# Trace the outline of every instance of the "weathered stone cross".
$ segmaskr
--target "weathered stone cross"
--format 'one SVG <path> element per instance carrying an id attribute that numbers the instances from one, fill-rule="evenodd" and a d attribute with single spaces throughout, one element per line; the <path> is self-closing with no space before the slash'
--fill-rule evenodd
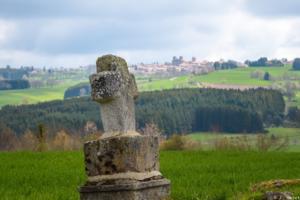
<path id="1" fill-rule="evenodd" d="M 105 134 L 104 137 L 109 137 L 120 134 L 129 134 L 135 133 L 135 118 L 134 99 L 137 99 L 138 93 L 134 75 L 129 73 L 126 61 L 122 58 L 110 55 L 106 55 L 97 59 L 97 74 L 90 75 L 90 80 L 92 88 L 92 99 L 100 103 L 101 105 L 101 116 Z"/>
<path id="2" fill-rule="evenodd" d="M 159 171 L 159 139 L 157 136 L 141 135 L 135 131 L 135 117 L 134 100 L 138 95 L 137 87 L 133 75 L 129 73 L 126 61 L 119 57 L 111 55 L 106 55 L 97 59 L 97 73 L 90 76 L 90 80 L 92 88 L 92 98 L 101 104 L 101 116 L 104 129 L 104 133 L 98 140 L 86 142 L 84 146 L 85 168 L 88 179 L 84 186 L 79 188 L 81 200 L 164 200 L 169 196 L 170 181 L 164 178 Z"/>

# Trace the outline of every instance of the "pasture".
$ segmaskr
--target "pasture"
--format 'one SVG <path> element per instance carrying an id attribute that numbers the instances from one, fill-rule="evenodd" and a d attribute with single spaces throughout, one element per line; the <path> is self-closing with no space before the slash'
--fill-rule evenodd
<path id="1" fill-rule="evenodd" d="M 300 153 L 272 152 L 231 152 L 209 151 L 163 151 L 160 158 L 161 162 L 161 170 L 164 175 L 172 181 L 172 200 L 197 200 L 254 199 L 262 194 L 261 192 L 251 192 L 250 187 L 255 183 L 272 179 L 292 179 L 299 178 L 300 168 Z M 82 152 L 46 152 L 42 153 L 30 152 L 18 152 L 8 153 L 2 152 L 0 155 L 0 195 L 3 200 L 17 199 L 30 200 L 28 199 L 54 200 L 79 199 L 77 187 L 85 181 L 83 158 Z M 299 188 L 287 188 L 293 191 L 295 195 L 300 195 L 300 190 Z"/>
<path id="2" fill-rule="evenodd" d="M 0 91 L 0 107 L 7 105 L 31 104 L 45 101 L 49 101 L 59 99 L 63 99 L 65 90 L 69 87 L 74 85 L 76 83 L 73 81 L 66 81 L 62 84 L 51 87 L 36 88 L 32 88 L 21 90 L 6 90 Z"/>
<path id="3" fill-rule="evenodd" d="M 197 83 L 202 83 L 219 84 L 230 85 L 253 86 L 268 86 L 272 85 L 273 81 L 267 81 L 256 78 L 251 78 L 251 73 L 255 72 L 259 72 L 263 74 L 266 72 L 270 73 L 271 77 L 292 76 L 300 77 L 300 71 L 293 71 L 289 65 L 284 67 L 255 67 L 241 68 L 226 70 L 220 70 L 212 72 L 207 74 L 201 75 L 189 75 L 172 78 L 166 79 L 153 79 L 152 81 L 144 82 L 140 84 L 140 88 L 144 90 L 154 90 L 167 89 L 179 87 L 198 87 Z"/>
<path id="4" fill-rule="evenodd" d="M 273 137 L 279 139 L 279 143 L 283 143 L 283 142 L 287 141 L 287 144 L 279 150 L 285 151 L 296 152 L 300 152 L 300 129 L 298 128 L 289 128 L 277 127 L 275 128 L 268 128 L 267 130 L 268 132 L 264 134 L 247 134 L 243 133 L 233 134 L 225 133 L 203 132 L 188 134 L 187 137 L 193 139 L 191 140 L 199 141 L 203 149 L 213 149 L 216 142 L 221 141 L 224 139 L 227 139 L 227 141 L 231 141 L 234 143 L 243 143 L 244 145 L 248 145 L 252 146 L 257 145 L 259 135 L 263 135 L 268 137 L 269 138 Z"/>

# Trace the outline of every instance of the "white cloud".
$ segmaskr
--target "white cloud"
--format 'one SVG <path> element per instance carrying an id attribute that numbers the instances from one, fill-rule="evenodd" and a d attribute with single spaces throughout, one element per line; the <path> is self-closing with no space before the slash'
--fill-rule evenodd
<path id="1" fill-rule="evenodd" d="M 4 20 L 1 20 L 0 18 L 0 45 L 2 45 L 7 41 L 10 39 L 10 35 L 13 33 L 15 28 L 13 24 L 8 22 Z"/>
<path id="2" fill-rule="evenodd" d="M 300 1 L 298 0 L 244 0 L 244 2 L 243 6 L 248 12 L 253 14 L 254 15 L 267 18 L 286 18 L 291 17 L 300 16 L 300 11 L 299 13 L 300 5 Z"/>
<path id="3" fill-rule="evenodd" d="M 225 16 L 222 20 L 222 27 L 219 36 L 213 45 L 212 51 L 210 57 L 216 58 L 217 57 L 241 59 L 249 58 L 254 59 L 263 56 L 273 57 L 276 56 L 276 53 L 286 41 L 287 38 L 291 32 L 293 32 L 294 21 L 286 19 L 277 19 L 273 20 L 269 19 L 263 19 L 255 17 L 243 12 L 236 12 Z M 278 57 L 290 57 L 292 56 L 287 54 L 283 54 Z"/>
<path id="4" fill-rule="evenodd" d="M 262 13 L 264 8 L 270 13 L 280 10 L 281 2 L 272 0 L 272 12 L 263 5 L 269 5 L 268 0 L 254 1 L 257 3 L 247 0 L 212 0 L 208 1 L 188 0 L 184 2 L 180 0 L 148 1 L 129 0 L 123 1 L 116 0 L 112 1 L 92 1 L 85 2 L 78 0 L 56 0 L 44 2 L 36 0 L 29 0 L 25 3 L 21 0 L 3 0 L 0 9 L 0 66 L 8 64 L 15 66 L 26 65 L 45 66 L 76 66 L 94 63 L 97 56 L 102 54 L 115 53 L 125 57 L 130 63 L 164 61 L 170 60 L 173 55 L 182 55 L 189 58 L 195 56 L 201 59 L 236 59 L 240 60 L 255 59 L 261 56 L 276 57 L 287 57 L 291 59 L 300 56 L 300 47 L 299 32 L 296 28 L 300 23 L 300 18 L 294 13 L 289 15 L 289 7 L 299 5 L 292 0 L 288 0 L 284 7 L 283 12 L 279 15 L 268 14 L 266 18 Z M 291 8 L 290 12 L 296 9 Z"/>

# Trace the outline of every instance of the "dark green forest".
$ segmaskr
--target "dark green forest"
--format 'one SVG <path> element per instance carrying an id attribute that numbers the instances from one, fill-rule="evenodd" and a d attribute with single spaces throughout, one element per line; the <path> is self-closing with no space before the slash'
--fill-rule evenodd
<path id="1" fill-rule="evenodd" d="M 89 83 L 80 83 L 67 89 L 64 94 L 64 99 L 75 97 L 81 96 L 85 96 L 90 94 L 91 92 L 91 88 Z"/>
<path id="2" fill-rule="evenodd" d="M 257 60 L 253 61 L 247 60 L 246 59 L 245 64 L 249 65 L 251 67 L 267 67 L 265 66 L 273 67 L 277 66 L 278 67 L 283 67 L 284 65 L 282 61 L 277 59 L 268 60 L 268 58 L 266 57 L 262 57 Z"/>
<path id="3" fill-rule="evenodd" d="M 142 92 L 136 102 L 136 110 L 137 128 L 140 129 L 144 127 L 146 123 L 155 123 L 167 136 L 177 133 L 188 133 L 194 131 L 220 131 L 236 133 L 241 132 L 250 133 L 261 132 L 267 126 L 281 124 L 284 116 L 284 100 L 280 92 L 274 90 L 258 89 L 252 89 L 244 91 L 234 90 L 208 89 L 198 89 L 176 89 L 160 91 Z M 87 97 L 78 98 L 63 100 L 59 100 L 31 105 L 13 106 L 5 106 L 0 111 L 0 126 L 4 124 L 19 135 L 29 129 L 34 131 L 39 124 L 44 124 L 50 134 L 62 129 L 66 129 L 70 132 L 79 133 L 83 132 L 84 127 L 88 121 L 96 123 L 98 128 L 102 130 L 99 105 Z"/>
<path id="4" fill-rule="evenodd" d="M 30 87 L 30 84 L 28 80 L 0 80 L 0 90 L 8 90 L 21 89 L 25 89 Z"/>

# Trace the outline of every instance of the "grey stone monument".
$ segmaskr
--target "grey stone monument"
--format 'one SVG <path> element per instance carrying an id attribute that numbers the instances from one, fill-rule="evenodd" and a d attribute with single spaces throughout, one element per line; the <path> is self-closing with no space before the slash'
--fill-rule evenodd
<path id="1" fill-rule="evenodd" d="M 159 171 L 159 138 L 156 136 L 141 136 L 135 129 L 135 112 L 134 101 L 138 95 L 137 87 L 134 76 L 129 73 L 126 61 L 119 57 L 111 55 L 105 55 L 97 59 L 97 73 L 90 76 L 90 80 L 92 88 L 92 99 L 100 103 L 102 120 L 104 129 L 104 134 L 97 140 L 84 143 L 84 154 L 87 178 L 86 183 L 79 188 L 80 196 L 80 200 L 164 200 L 169 197 L 170 187 L 170 181 L 164 178 Z"/>

